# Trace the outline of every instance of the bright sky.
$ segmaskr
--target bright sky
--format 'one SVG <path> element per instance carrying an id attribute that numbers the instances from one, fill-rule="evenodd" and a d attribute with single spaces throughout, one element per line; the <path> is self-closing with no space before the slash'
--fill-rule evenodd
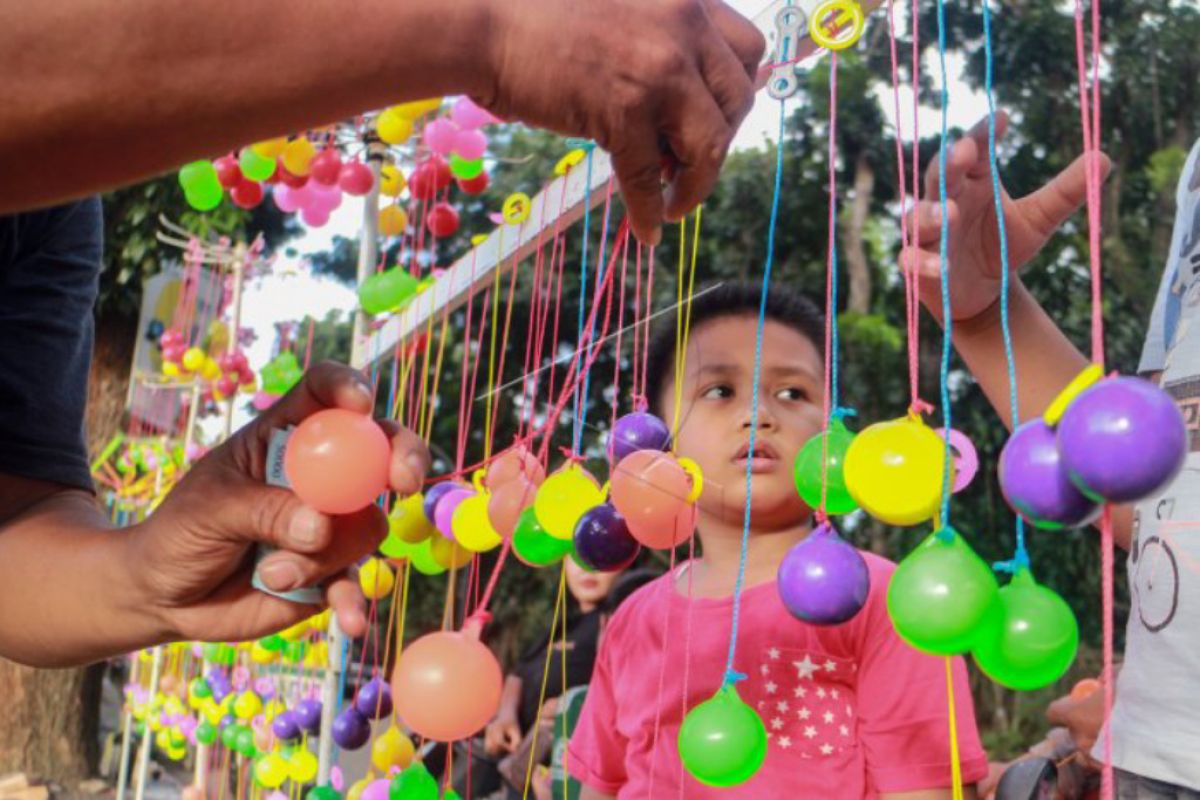
<path id="1" fill-rule="evenodd" d="M 248 289 L 244 298 L 243 315 L 246 325 L 254 327 L 260 337 L 248 354 L 253 365 L 260 366 L 269 359 L 274 340 L 274 324 L 281 321 L 301 319 L 308 315 L 321 318 L 330 310 L 351 311 L 357 302 L 353 291 L 331 280 L 314 278 L 305 271 L 301 262 L 305 255 L 328 249 L 335 235 L 354 237 L 361 224 L 362 202 L 348 197 L 323 228 L 310 230 L 290 245 L 300 256 L 291 259 L 282 253 L 278 254 L 277 267 L 290 267 L 291 274 L 277 274 Z M 986 100 L 981 94 L 973 92 L 957 78 L 963 71 L 963 59 L 950 57 L 947 66 L 950 83 L 950 126 L 967 127 L 986 114 Z M 778 104 L 763 91 L 739 132 L 734 148 L 759 147 L 765 140 L 775 140 L 778 130 Z M 736 10 L 752 18 L 771 6 L 770 0 L 727 0 Z M 936 108 L 921 107 L 919 121 L 922 131 L 934 131 L 940 127 L 940 114 Z M 902 87 L 900 91 L 900 107 L 904 116 L 903 128 L 907 133 L 911 126 L 912 91 Z M 880 90 L 881 105 L 889 123 L 894 125 L 892 90 L 888 87 Z M 929 58 L 923 67 L 930 74 L 937 75 L 935 58 Z M 901 13 L 897 20 L 898 29 L 905 30 L 906 15 Z"/>

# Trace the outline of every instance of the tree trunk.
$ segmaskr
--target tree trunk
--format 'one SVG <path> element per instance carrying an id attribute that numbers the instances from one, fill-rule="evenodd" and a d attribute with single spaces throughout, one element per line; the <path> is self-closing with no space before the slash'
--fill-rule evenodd
<path id="1" fill-rule="evenodd" d="M 854 185 L 849 224 L 844 227 L 842 233 L 842 243 L 849 275 L 849 291 L 847 301 L 847 310 L 861 314 L 869 314 L 872 284 L 870 268 L 863 242 L 865 228 L 869 215 L 875 180 L 875 174 L 865 151 L 859 153 L 855 165 Z"/>
<path id="2" fill-rule="evenodd" d="M 17 770 L 67 785 L 93 774 L 97 762 L 100 698 L 104 665 L 62 670 L 35 670 L 0 659 L 0 770 L 0 774 Z M 136 318 L 109 318 L 97 320 L 96 344 L 88 392 L 87 426 L 89 451 L 94 455 L 118 429 L 121 423 L 136 332 Z"/>

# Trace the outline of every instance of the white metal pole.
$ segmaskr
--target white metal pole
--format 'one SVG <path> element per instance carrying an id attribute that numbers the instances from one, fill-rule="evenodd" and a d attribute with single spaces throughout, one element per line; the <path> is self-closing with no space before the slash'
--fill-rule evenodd
<path id="1" fill-rule="evenodd" d="M 147 718 L 144 722 L 144 731 L 139 755 L 138 772 L 135 790 L 135 800 L 143 800 L 148 776 L 152 750 L 152 733 L 148 709 Z M 152 709 L 154 697 L 158 691 L 162 659 L 162 646 L 153 647 L 151 676 L 149 690 L 149 705 Z"/>

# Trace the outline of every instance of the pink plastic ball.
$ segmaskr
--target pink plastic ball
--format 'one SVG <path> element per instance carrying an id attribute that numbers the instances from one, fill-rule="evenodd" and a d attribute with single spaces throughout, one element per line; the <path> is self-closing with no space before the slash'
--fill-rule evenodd
<path id="1" fill-rule="evenodd" d="M 423 141 L 427 148 L 433 152 L 443 156 L 448 156 L 455 147 L 459 131 L 456 125 L 448 119 L 442 118 L 431 121 L 427 124 L 424 131 Z"/>
<path id="2" fill-rule="evenodd" d="M 481 131 L 475 130 L 459 131 L 456 136 L 453 149 L 461 158 L 472 161 L 482 158 L 487 148 L 487 138 Z"/>

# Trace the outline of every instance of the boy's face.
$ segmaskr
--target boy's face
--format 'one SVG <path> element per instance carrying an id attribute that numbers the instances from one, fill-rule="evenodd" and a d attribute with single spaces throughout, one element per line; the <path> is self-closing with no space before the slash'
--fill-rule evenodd
<path id="1" fill-rule="evenodd" d="M 811 511 L 799 497 L 791 474 L 795 456 L 804 443 L 822 428 L 823 362 L 813 342 L 789 326 L 768 319 L 764 326 L 757 430 L 754 453 L 749 453 L 757 318 L 748 314 L 711 319 L 691 331 L 682 384 L 677 454 L 695 460 L 703 471 L 704 489 L 699 504 L 702 515 L 718 518 L 727 524 L 739 524 L 744 516 L 747 466 L 751 467 L 751 528 L 762 532 L 780 530 L 802 524 Z M 673 423 L 675 385 L 668 381 L 658 402 L 670 427 Z"/>

